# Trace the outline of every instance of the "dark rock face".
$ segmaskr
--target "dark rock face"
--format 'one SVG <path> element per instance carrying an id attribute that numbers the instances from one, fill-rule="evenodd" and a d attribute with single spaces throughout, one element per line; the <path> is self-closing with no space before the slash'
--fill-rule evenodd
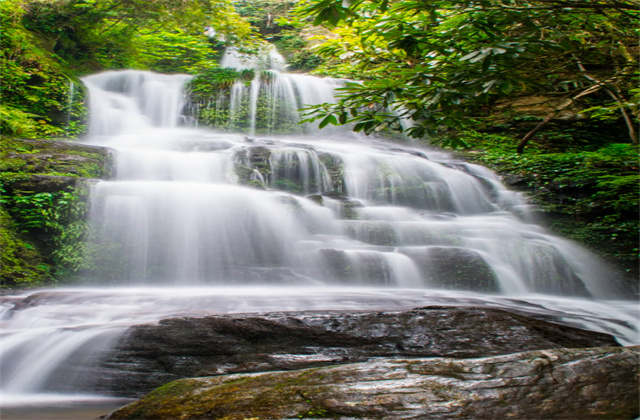
<path id="1" fill-rule="evenodd" d="M 25 191 L 37 193 L 48 192 L 53 193 L 61 191 L 67 191 L 71 188 L 87 188 L 94 180 L 84 178 L 64 176 L 32 175 L 28 179 L 17 181 L 12 184 L 12 191 Z"/>
<path id="2" fill-rule="evenodd" d="M 142 325 L 131 328 L 102 365 L 100 390 L 121 396 L 139 396 L 159 386 L 179 378 L 236 373 L 295 369 L 358 362 L 377 357 L 441 357 L 468 358 L 489 356 L 541 349 L 616 346 L 615 340 L 610 336 L 537 320 L 495 309 L 429 307 L 405 312 L 300 312 L 210 316 L 202 318 L 174 318 L 161 321 L 158 325 Z"/>
<path id="3" fill-rule="evenodd" d="M 488 263 L 475 251 L 463 248 L 453 247 L 442 247 L 433 246 L 429 247 L 405 248 L 400 251 L 416 261 L 427 284 L 433 287 L 444 289 L 489 292 L 499 292 L 500 288 L 495 274 Z"/>
<path id="4" fill-rule="evenodd" d="M 350 256 L 347 251 L 336 249 L 321 249 L 319 254 L 324 273 L 326 277 L 342 284 L 385 285 L 394 284 L 391 280 L 391 270 L 386 260 L 378 253 L 361 253 Z"/>
<path id="5" fill-rule="evenodd" d="M 290 372 L 275 372 L 186 379 L 174 382 L 156 390 L 144 398 L 108 415 L 107 419 L 224 419 L 229 420 L 255 418 L 282 419 L 286 418 L 389 419 L 495 419 L 506 418 L 529 419 L 633 419 L 639 415 L 638 381 L 640 348 L 563 349 L 535 351 L 464 360 L 446 358 L 380 359 L 362 363 Z"/>

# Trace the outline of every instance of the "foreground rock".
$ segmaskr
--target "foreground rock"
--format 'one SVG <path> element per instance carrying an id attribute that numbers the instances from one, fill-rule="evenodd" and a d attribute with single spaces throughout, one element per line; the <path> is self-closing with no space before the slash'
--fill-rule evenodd
<path id="1" fill-rule="evenodd" d="M 362 363 L 289 372 L 275 372 L 186 379 L 173 382 L 154 391 L 142 399 L 110 414 L 107 419 L 246 419 L 325 418 L 406 419 L 410 418 L 449 419 L 453 418 L 478 419 L 514 418 L 521 419 L 632 419 L 638 416 L 638 383 L 640 347 L 626 348 L 563 349 L 535 351 L 492 357 L 460 360 L 449 358 L 383 359 Z"/>
<path id="2" fill-rule="evenodd" d="M 532 350 L 613 346 L 618 345 L 611 336 L 533 319 L 496 309 L 476 308 L 429 307 L 403 312 L 298 312 L 210 316 L 202 318 L 175 318 L 162 321 L 157 325 L 144 325 L 133 327 L 104 362 L 99 390 L 121 396 L 140 396 L 159 386 L 180 378 L 234 373 L 288 370 L 365 361 L 374 357 L 442 357 L 465 358 L 489 356 Z"/>

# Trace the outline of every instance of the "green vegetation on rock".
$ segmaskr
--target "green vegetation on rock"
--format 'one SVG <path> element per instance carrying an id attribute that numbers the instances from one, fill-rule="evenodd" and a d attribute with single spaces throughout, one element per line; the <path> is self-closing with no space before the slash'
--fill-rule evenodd
<path id="1" fill-rule="evenodd" d="M 440 357 L 408 359 L 376 358 L 369 362 L 300 370 L 182 379 L 159 388 L 144 397 L 110 414 L 109 420 L 190 418 L 236 420 L 258 419 L 337 418 L 395 419 L 400 418 L 439 418 L 443 413 L 450 418 L 562 418 L 568 415 L 583 419 L 610 418 L 633 418 L 638 412 L 638 396 L 634 377 L 638 371 L 637 361 L 638 349 L 631 347 L 601 347 L 590 349 L 560 349 L 531 351 L 484 358 L 458 359 Z"/>
<path id="2" fill-rule="evenodd" d="M 1 283 L 3 287 L 14 287 L 39 286 L 59 281 L 69 281 L 83 266 L 84 241 L 88 228 L 86 220 L 86 198 L 91 179 L 107 178 L 110 174 L 112 157 L 108 149 L 76 144 L 71 142 L 2 138 L 0 151 L 1 189 L 3 258 Z"/>
<path id="3" fill-rule="evenodd" d="M 12 286 L 25 287 L 42 285 L 50 279 L 50 266 L 44 263 L 40 254 L 36 248 L 30 243 L 24 240 L 21 236 L 11 217 L 4 208 L 0 208 L 0 248 L 2 249 L 1 262 L 2 287 Z"/>

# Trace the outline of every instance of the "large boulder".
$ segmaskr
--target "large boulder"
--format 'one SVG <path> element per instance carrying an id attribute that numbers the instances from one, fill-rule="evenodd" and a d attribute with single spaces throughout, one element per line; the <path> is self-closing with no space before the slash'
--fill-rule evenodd
<path id="1" fill-rule="evenodd" d="M 538 320 L 496 309 L 478 308 L 429 307 L 410 311 L 386 312 L 291 312 L 260 314 L 244 314 L 209 316 L 201 318 L 175 318 L 163 320 L 158 325 L 143 325 L 132 327 L 103 362 L 98 388 L 104 392 L 127 397 L 140 396 L 159 386 L 180 378 L 235 373 L 286 370 L 366 361 L 374 357 L 443 357 L 466 358 L 489 356 L 532 350 L 605 346 L 617 346 L 616 341 L 611 336 Z"/>
<path id="2" fill-rule="evenodd" d="M 448 358 L 383 359 L 361 363 L 291 372 L 277 372 L 184 379 L 159 388 L 145 397 L 106 416 L 110 420 L 139 419 L 284 419 L 288 418 L 385 419 L 496 419 L 503 418 L 536 419 L 635 419 L 639 413 L 638 380 L 640 347 L 627 348 L 555 349 L 463 360 Z"/>

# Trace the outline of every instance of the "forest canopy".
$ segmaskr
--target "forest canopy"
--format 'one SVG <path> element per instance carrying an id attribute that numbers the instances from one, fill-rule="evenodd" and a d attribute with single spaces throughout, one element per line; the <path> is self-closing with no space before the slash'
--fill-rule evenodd
<path id="1" fill-rule="evenodd" d="M 324 68 L 327 74 L 362 80 L 346 85 L 337 104 L 326 104 L 312 110 L 310 120 L 322 118 L 321 125 L 354 123 L 354 129 L 368 134 L 385 129 L 401 131 L 418 138 L 435 134 L 444 127 L 459 129 L 477 127 L 479 118 L 488 115 L 487 108 L 501 98 L 523 95 L 546 95 L 551 106 L 547 116 L 523 138 L 518 148 L 521 153 L 531 137 L 551 119 L 578 101 L 583 101 L 584 115 L 597 119 L 623 118 L 630 141 L 637 143 L 638 102 L 640 94 L 637 63 L 639 32 L 637 23 L 640 16 L 637 2 L 624 0 L 481 0 L 442 0 L 428 1 L 358 0 L 346 3 L 340 0 L 308 0 L 299 7 L 299 15 L 332 30 L 337 37 L 328 39 L 315 52 L 334 61 Z"/>
<path id="2" fill-rule="evenodd" d="M 180 72 L 194 73 L 216 65 L 223 43 L 230 43 L 250 47 L 256 43 L 256 35 L 250 24 L 236 13 L 230 0 L 196 0 L 192 1 L 171 0 L 3 0 L 0 4 L 0 23 L 3 29 L 0 54 L 2 84 L 2 134 L 33 138 L 45 136 L 76 135 L 78 131 L 61 127 L 72 111 L 67 103 L 71 83 L 80 76 L 106 69 L 133 68 L 171 73 Z"/>

